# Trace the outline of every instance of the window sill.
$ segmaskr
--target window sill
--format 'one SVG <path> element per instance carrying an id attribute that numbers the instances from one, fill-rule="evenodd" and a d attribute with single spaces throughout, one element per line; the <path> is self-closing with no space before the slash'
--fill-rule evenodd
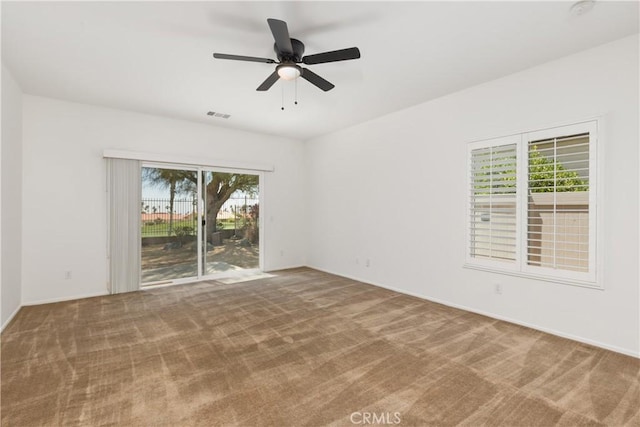
<path id="1" fill-rule="evenodd" d="M 543 281 L 580 287 L 593 289 L 596 290 L 604 290 L 604 288 L 596 282 L 585 281 L 581 280 L 548 276 L 544 275 L 527 273 L 523 272 L 479 265 L 467 263 L 463 264 L 463 268 L 476 270 L 494 273 Z"/>

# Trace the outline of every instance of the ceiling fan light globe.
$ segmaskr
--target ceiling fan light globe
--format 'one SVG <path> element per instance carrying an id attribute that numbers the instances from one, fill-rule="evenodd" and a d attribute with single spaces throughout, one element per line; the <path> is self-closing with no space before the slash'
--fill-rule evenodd
<path id="1" fill-rule="evenodd" d="M 301 74 L 299 67 L 292 65 L 284 65 L 278 67 L 277 71 L 279 76 L 284 80 L 290 81 L 298 78 Z"/>

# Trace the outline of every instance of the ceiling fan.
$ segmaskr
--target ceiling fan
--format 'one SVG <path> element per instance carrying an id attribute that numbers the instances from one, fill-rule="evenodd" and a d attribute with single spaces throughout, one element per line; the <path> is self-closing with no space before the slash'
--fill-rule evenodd
<path id="1" fill-rule="evenodd" d="M 258 87 L 256 91 L 265 91 L 272 87 L 274 83 L 280 79 L 291 80 L 301 77 L 322 90 L 327 91 L 334 89 L 334 85 L 307 68 L 303 68 L 297 64 L 312 65 L 360 58 L 360 50 L 356 47 L 303 56 L 304 44 L 300 41 L 290 37 L 287 25 L 285 21 L 269 18 L 267 21 L 275 41 L 274 48 L 278 61 L 272 59 L 216 53 L 212 54 L 214 58 L 221 59 L 236 60 L 274 64 L 278 64 L 274 72 Z"/>

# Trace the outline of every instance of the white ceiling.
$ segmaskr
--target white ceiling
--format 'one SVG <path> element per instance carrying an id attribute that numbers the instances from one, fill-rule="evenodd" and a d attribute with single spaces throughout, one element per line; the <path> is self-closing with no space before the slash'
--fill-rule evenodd
<path id="1" fill-rule="evenodd" d="M 304 139 L 324 134 L 638 32 L 639 2 L 598 1 L 591 12 L 575 19 L 569 13 L 572 2 L 93 2 L 15 3 L 2 1 L 2 62 L 11 70 L 25 93 L 208 123 L 228 127 Z M 306 43 L 306 55 L 355 46 L 360 48 L 362 59 L 310 66 L 312 70 L 337 86 L 326 94 L 302 79 L 297 84 L 299 106 L 293 106 L 295 83 L 278 83 L 265 93 L 254 89 L 274 70 L 275 65 L 212 59 L 212 52 L 275 58 L 267 17 L 286 20 L 291 36 Z M 231 119 L 210 118 L 207 110 L 231 114 Z M 285 111 L 280 109 L 284 97 Z"/>

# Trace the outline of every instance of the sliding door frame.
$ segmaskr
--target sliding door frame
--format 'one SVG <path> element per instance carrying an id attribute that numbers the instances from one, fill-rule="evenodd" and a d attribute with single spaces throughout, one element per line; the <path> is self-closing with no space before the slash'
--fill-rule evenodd
<path id="1" fill-rule="evenodd" d="M 196 173 L 198 178 L 197 187 L 197 194 L 200 194 L 200 167 L 193 165 L 152 162 L 140 161 L 141 177 L 142 175 L 142 168 L 151 168 L 175 170 L 192 171 Z M 146 288 L 156 286 L 174 285 L 177 284 L 192 283 L 200 280 L 201 264 L 200 255 L 200 247 L 198 246 L 197 253 L 197 263 L 198 263 L 196 275 L 183 278 L 169 279 L 165 281 L 142 283 L 142 268 L 140 274 L 141 279 L 140 288 Z M 201 227 L 197 226 L 197 238 L 198 245 L 200 244 L 200 237 Z M 199 202 L 198 209 L 198 224 L 200 224 L 200 219 L 201 215 Z M 142 260 L 140 260 L 140 266 L 142 266 Z M 140 252 L 140 256 L 142 257 L 142 252 Z M 142 185 L 141 181 L 138 185 Z"/>
<path id="2" fill-rule="evenodd" d="M 258 218 L 259 244 L 258 249 L 259 261 L 258 270 L 264 271 L 264 205 L 264 172 L 257 170 L 238 169 L 221 167 L 201 166 L 199 169 L 198 177 L 199 189 L 198 195 L 202 194 L 200 191 L 202 183 L 202 172 L 223 173 L 229 173 L 249 175 L 254 175 L 258 176 L 258 197 L 259 211 Z M 202 236 L 198 233 L 199 269 L 199 274 L 203 274 L 199 280 L 211 280 L 229 276 L 229 273 L 221 273 L 210 275 L 206 275 L 200 264 L 203 258 L 203 253 L 200 246 L 202 243 Z M 199 233 L 202 228 L 201 224 L 205 213 L 205 206 L 199 207 Z M 203 198 L 198 196 L 199 204 L 203 204 Z"/>
<path id="3" fill-rule="evenodd" d="M 259 212 L 258 216 L 259 238 L 259 244 L 258 248 L 259 254 L 259 263 L 258 270 L 263 271 L 264 265 L 264 171 L 259 170 L 228 168 L 224 167 L 206 166 L 193 164 L 171 163 L 167 163 L 155 161 L 140 161 L 140 168 L 154 168 L 193 171 L 197 173 L 198 224 L 196 237 L 197 241 L 197 275 L 184 278 L 174 279 L 170 279 L 170 283 L 152 283 L 146 284 L 140 283 L 140 288 L 145 288 L 157 286 L 169 286 L 179 284 L 192 283 L 205 280 L 214 280 L 219 278 L 232 276 L 232 274 L 225 272 L 209 275 L 205 274 L 203 260 L 203 231 L 202 222 L 205 218 L 205 211 L 204 200 L 201 196 L 203 193 L 203 185 L 202 178 L 203 172 L 213 172 L 241 174 L 258 176 L 258 194 Z M 142 185 L 141 182 L 136 185 Z"/>

